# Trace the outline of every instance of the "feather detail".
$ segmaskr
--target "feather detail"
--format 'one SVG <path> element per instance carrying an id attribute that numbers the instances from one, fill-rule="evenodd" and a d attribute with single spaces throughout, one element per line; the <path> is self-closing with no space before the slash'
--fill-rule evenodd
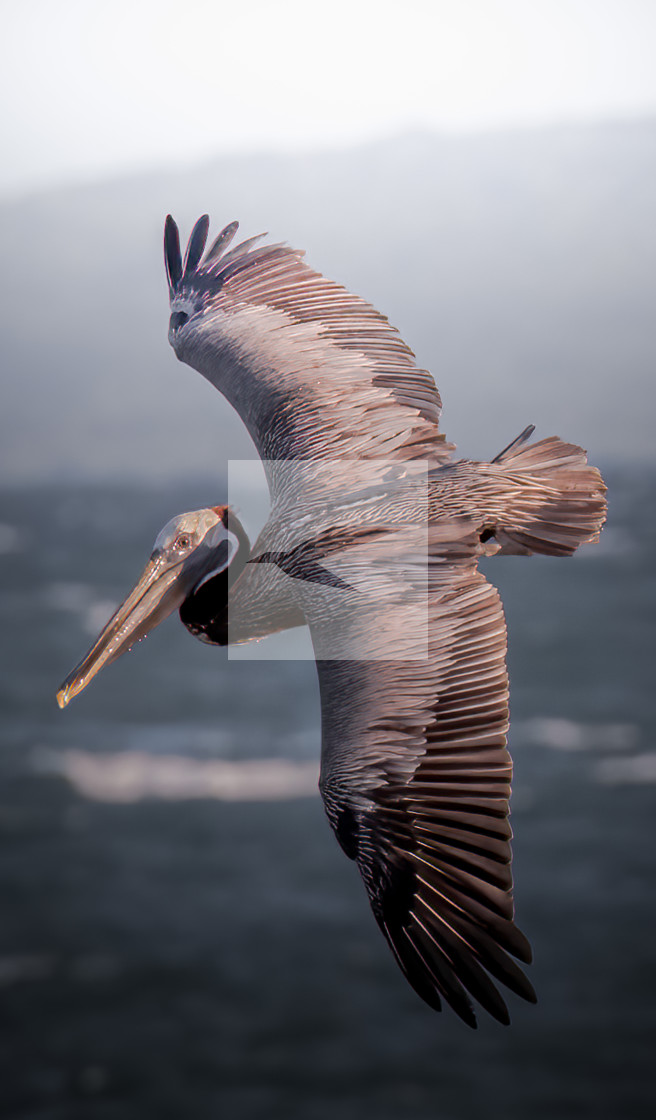
<path id="1" fill-rule="evenodd" d="M 183 267 L 183 273 L 186 278 L 195 272 L 203 253 L 205 247 L 209 225 L 209 217 L 206 213 L 199 218 L 194 227 L 188 242 Z"/>
<path id="2" fill-rule="evenodd" d="M 529 424 L 518 436 L 491 460 L 492 463 L 501 462 L 508 456 L 527 441 L 531 436 L 535 430 L 535 425 Z"/>
<path id="3" fill-rule="evenodd" d="M 435 1009 L 443 998 L 471 1027 L 477 1025 L 470 996 L 502 1024 L 509 1021 L 508 1009 L 494 981 L 533 1003 L 534 989 L 512 957 L 528 962 L 531 956 L 529 944 L 514 923 L 508 807 L 512 766 L 505 742 L 508 723 L 505 624 L 498 594 L 475 569 L 475 560 L 428 567 L 428 658 L 423 661 L 393 662 L 318 663 L 323 707 L 356 713 L 352 724 L 324 725 L 321 788 L 329 818 L 346 852 L 357 862 L 378 922 L 411 986 Z M 313 635 L 318 626 L 309 615 Z"/>
<path id="4" fill-rule="evenodd" d="M 224 228 L 215 239 L 208 251 L 203 262 L 203 268 L 212 262 L 221 257 L 234 238 L 239 228 L 239 221 L 233 221 Z"/>
<path id="5" fill-rule="evenodd" d="M 179 231 L 176 223 L 170 214 L 166 217 L 164 242 L 165 256 L 165 263 L 169 289 L 171 295 L 175 292 L 182 276 L 182 266 Z"/>
<path id="6" fill-rule="evenodd" d="M 234 248 L 229 250 L 222 258 L 222 265 L 226 264 L 238 258 L 246 255 L 263 237 L 267 236 L 266 232 L 251 237 L 238 244 Z M 269 246 L 268 248 L 274 248 L 274 246 Z"/>

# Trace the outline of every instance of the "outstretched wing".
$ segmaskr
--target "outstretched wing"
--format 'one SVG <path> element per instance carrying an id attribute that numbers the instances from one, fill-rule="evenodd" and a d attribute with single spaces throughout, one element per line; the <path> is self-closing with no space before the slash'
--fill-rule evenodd
<path id="1" fill-rule="evenodd" d="M 531 961 L 530 946 L 513 922 L 509 800 L 512 765 L 506 746 L 508 699 L 505 620 L 498 593 L 475 568 L 475 561 L 430 563 L 428 577 L 428 658 L 404 661 L 318 661 L 322 703 L 323 739 L 321 788 L 328 815 L 344 851 L 358 863 L 375 916 L 410 984 L 431 1006 L 440 1010 L 442 997 L 472 1026 L 477 1025 L 470 995 L 498 1020 L 508 1023 L 508 1010 L 492 978 L 533 1002 L 534 990 L 514 960 Z"/>
<path id="2" fill-rule="evenodd" d="M 257 245 L 257 237 L 228 250 L 237 223 L 225 228 L 202 259 L 208 221 L 204 216 L 193 230 L 183 265 L 177 228 L 171 218 L 166 220 L 165 253 L 171 301 L 170 340 L 179 358 L 201 372 L 229 399 L 244 420 L 264 460 L 332 458 L 424 459 L 443 462 L 453 450 L 437 429 L 442 404 L 431 374 L 416 367 L 414 355 L 388 320 L 364 300 L 318 274 L 305 263 L 302 254 L 283 245 Z"/>

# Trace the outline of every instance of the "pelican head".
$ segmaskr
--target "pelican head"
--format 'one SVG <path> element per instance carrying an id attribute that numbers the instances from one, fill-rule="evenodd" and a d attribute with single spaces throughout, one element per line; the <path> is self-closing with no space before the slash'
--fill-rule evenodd
<path id="1" fill-rule="evenodd" d="M 184 513 L 172 518 L 157 536 L 152 554 L 138 582 L 109 621 L 85 657 L 64 681 L 57 695 L 57 703 L 62 708 L 88 684 L 101 668 L 117 658 L 145 636 L 211 579 L 227 572 L 239 553 L 248 552 L 248 541 L 242 527 L 226 505 Z M 239 563 L 240 569 L 247 559 L 247 555 Z"/>

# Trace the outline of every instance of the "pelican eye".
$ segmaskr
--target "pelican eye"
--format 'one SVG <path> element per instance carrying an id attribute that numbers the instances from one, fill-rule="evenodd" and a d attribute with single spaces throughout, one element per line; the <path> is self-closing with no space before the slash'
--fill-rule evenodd
<path id="1" fill-rule="evenodd" d="M 186 551 L 192 546 L 192 539 L 190 535 L 186 533 L 180 533 L 175 539 L 172 546 L 178 551 Z"/>
<path id="2" fill-rule="evenodd" d="M 182 311 L 171 313 L 169 326 L 172 331 L 176 330 L 187 322 L 189 317 L 187 313 Z"/>

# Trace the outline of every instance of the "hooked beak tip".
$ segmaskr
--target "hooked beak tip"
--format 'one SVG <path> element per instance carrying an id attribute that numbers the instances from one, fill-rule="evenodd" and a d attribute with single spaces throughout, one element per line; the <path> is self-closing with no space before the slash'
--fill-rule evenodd
<path id="1" fill-rule="evenodd" d="M 64 709 L 69 702 L 70 698 L 68 686 L 60 689 L 56 696 L 57 703 L 60 709 Z"/>

